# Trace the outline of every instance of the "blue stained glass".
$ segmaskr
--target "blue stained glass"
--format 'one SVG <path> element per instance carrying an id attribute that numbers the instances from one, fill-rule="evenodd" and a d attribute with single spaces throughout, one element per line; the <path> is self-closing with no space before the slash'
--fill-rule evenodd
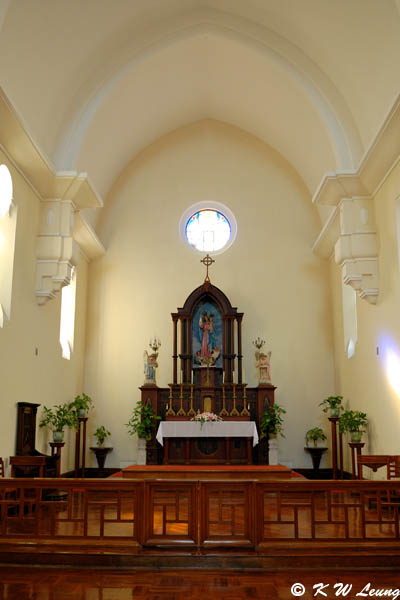
<path id="1" fill-rule="evenodd" d="M 188 242 L 200 251 L 217 251 L 222 249 L 228 242 L 231 236 L 231 227 L 227 218 L 221 213 L 212 209 L 207 209 L 199 211 L 192 215 L 187 222 L 185 231 Z"/>

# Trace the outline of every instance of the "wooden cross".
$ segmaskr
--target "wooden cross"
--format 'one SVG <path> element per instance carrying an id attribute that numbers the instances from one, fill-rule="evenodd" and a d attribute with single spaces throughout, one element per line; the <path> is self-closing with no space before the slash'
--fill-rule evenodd
<path id="1" fill-rule="evenodd" d="M 210 266 L 214 263 L 215 263 L 215 260 L 214 260 L 207 254 L 200 262 L 204 264 L 205 265 L 207 270 L 206 273 L 206 277 L 204 281 L 205 282 L 210 282 L 210 279 L 208 271 Z"/>

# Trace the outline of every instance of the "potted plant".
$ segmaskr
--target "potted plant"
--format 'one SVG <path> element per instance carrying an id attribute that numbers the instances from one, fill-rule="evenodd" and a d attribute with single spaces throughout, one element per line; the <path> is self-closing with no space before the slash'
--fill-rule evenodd
<path id="1" fill-rule="evenodd" d="M 157 420 L 160 420 L 161 417 L 155 414 L 151 405 L 147 404 L 144 404 L 139 400 L 133 410 L 132 415 L 127 424 L 128 432 L 131 435 L 137 434 L 138 437 L 148 441 L 150 440 Z"/>
<path id="2" fill-rule="evenodd" d="M 104 470 L 104 466 L 107 454 L 114 449 L 111 447 L 104 447 L 104 441 L 112 434 L 102 425 L 97 428 L 93 434 L 97 441 L 97 445 L 90 448 L 95 454 L 98 465 L 99 470 L 102 471 Z"/>
<path id="3" fill-rule="evenodd" d="M 342 404 L 343 396 L 330 396 L 322 401 L 318 406 L 323 406 L 323 412 L 329 413 L 329 417 L 340 417 L 340 412 L 343 408 Z"/>
<path id="4" fill-rule="evenodd" d="M 262 415 L 260 423 L 261 438 L 268 436 L 268 465 L 279 465 L 278 454 L 278 442 L 277 438 L 278 434 L 283 437 L 285 437 L 283 433 L 283 416 L 286 412 L 286 410 L 275 403 L 276 404 L 269 405 Z"/>
<path id="5" fill-rule="evenodd" d="M 261 438 L 262 438 L 268 435 L 268 438 L 275 437 L 279 434 L 280 436 L 285 437 L 283 433 L 283 419 L 282 415 L 286 413 L 286 410 L 275 403 L 269 406 L 264 412 L 261 419 L 260 426 L 261 434 Z"/>
<path id="6" fill-rule="evenodd" d="M 317 447 L 317 442 L 319 441 L 323 441 L 327 439 L 327 437 L 325 433 L 322 428 L 318 427 L 314 427 L 306 432 L 305 441 L 306 441 L 306 445 L 309 446 L 309 443 L 312 442 L 314 447 Z"/>
<path id="7" fill-rule="evenodd" d="M 57 405 L 52 408 L 43 407 L 43 415 L 39 424 L 39 428 L 48 427 L 53 431 L 53 442 L 62 442 L 63 440 L 65 427 L 76 427 L 76 416 L 70 404 L 65 403 L 62 405 Z"/>
<path id="8" fill-rule="evenodd" d="M 323 446 L 318 446 L 318 441 L 323 441 L 327 439 L 326 435 L 322 428 L 318 427 L 314 427 L 306 432 L 305 439 L 306 443 L 305 451 L 311 455 L 312 463 L 313 464 L 314 476 L 316 476 L 319 469 L 320 464 L 323 453 L 327 451 L 327 448 Z M 312 445 L 310 444 L 312 441 Z"/>
<path id="9" fill-rule="evenodd" d="M 151 405 L 149 404 L 144 404 L 139 400 L 133 410 L 131 417 L 126 425 L 129 435 L 138 435 L 138 453 L 137 464 L 141 465 L 146 464 L 146 441 L 150 440 L 156 423 L 161 417 L 155 414 Z"/>
<path id="10" fill-rule="evenodd" d="M 80 395 L 76 396 L 74 400 L 71 404 L 71 407 L 76 413 L 77 418 L 84 418 L 92 407 L 93 401 L 87 394 L 83 393 Z"/>
<path id="11" fill-rule="evenodd" d="M 96 439 L 98 448 L 103 448 L 104 446 L 104 441 L 112 434 L 102 425 L 97 428 L 93 434 Z"/>
<path id="12" fill-rule="evenodd" d="M 339 429 L 341 433 L 350 432 L 351 442 L 357 443 L 361 441 L 362 435 L 366 430 L 367 421 L 367 417 L 366 413 L 360 411 L 352 410 L 348 410 L 343 413 L 340 418 L 339 423 Z"/>

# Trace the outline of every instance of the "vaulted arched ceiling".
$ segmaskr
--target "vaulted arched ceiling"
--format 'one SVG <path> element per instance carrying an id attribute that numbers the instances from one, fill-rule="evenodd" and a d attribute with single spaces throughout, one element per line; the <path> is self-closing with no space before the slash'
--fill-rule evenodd
<path id="1" fill-rule="evenodd" d="M 398 93 L 400 44 L 398 3 L 393 0 L 165 0 L 25 0 L 4 2 L 1 15 L 0 58 L 1 84 L 21 115 L 35 139 L 60 170 L 86 170 L 101 194 L 105 196 L 123 166 L 145 147 L 161 136 L 188 123 L 205 118 L 212 118 L 231 123 L 257 136 L 282 154 L 300 174 L 312 194 L 326 171 L 353 169 L 376 132 Z"/>

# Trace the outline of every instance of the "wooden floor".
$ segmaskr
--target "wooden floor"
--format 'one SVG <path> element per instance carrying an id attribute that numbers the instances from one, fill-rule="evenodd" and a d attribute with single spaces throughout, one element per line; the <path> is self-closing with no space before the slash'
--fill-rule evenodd
<path id="1" fill-rule="evenodd" d="M 291 571 L 283 573 L 203 571 L 151 571 L 65 570 L 0 567 L 0 600 L 183 600 L 205 600 L 212 599 L 237 600 L 241 599 L 266 600 L 287 600 L 291 598 L 300 597 L 308 600 L 315 597 L 314 585 L 320 583 L 329 586 L 323 589 L 329 599 L 336 598 L 338 590 L 333 587 L 336 583 L 351 584 L 352 588 L 346 597 L 352 600 L 369 582 L 371 587 L 363 592 L 367 594 L 373 587 L 376 591 L 400 588 L 400 577 L 398 573 L 377 572 L 359 573 L 341 571 L 327 573 L 323 571 Z M 294 584 L 302 584 L 305 589 L 304 595 L 295 596 L 290 589 Z M 318 595 L 320 599 L 326 596 Z M 397 597 L 393 595 L 385 597 Z"/>

